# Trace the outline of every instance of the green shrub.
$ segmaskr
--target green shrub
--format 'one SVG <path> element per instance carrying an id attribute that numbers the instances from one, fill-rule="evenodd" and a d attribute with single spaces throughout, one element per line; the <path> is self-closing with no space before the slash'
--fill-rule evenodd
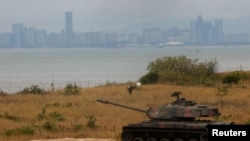
<path id="1" fill-rule="evenodd" d="M 58 102 L 56 102 L 51 104 L 53 105 L 51 106 L 58 107 L 60 106 L 60 103 Z"/>
<path id="2" fill-rule="evenodd" d="M 9 114 L 8 112 L 4 112 L 4 114 L 0 114 L 0 118 L 2 118 L 14 121 L 20 121 L 20 118 L 17 117 Z"/>
<path id="3" fill-rule="evenodd" d="M 35 131 L 32 127 L 28 126 L 24 126 L 20 128 L 11 129 L 7 129 L 2 133 L 7 136 L 18 135 L 34 135 L 35 133 Z"/>
<path id="4" fill-rule="evenodd" d="M 0 88 L 0 96 L 6 96 L 8 94 L 6 93 L 2 90 Z"/>
<path id="5" fill-rule="evenodd" d="M 18 133 L 24 135 L 34 135 L 35 134 L 35 130 L 29 126 L 24 126 L 20 128 L 18 128 Z"/>
<path id="6" fill-rule="evenodd" d="M 96 122 L 97 120 L 95 117 L 91 116 L 86 116 L 87 120 L 88 120 L 86 125 L 87 127 L 92 129 L 97 128 Z"/>
<path id="7" fill-rule="evenodd" d="M 84 126 L 80 124 L 74 124 L 73 127 L 75 132 L 80 131 L 82 130 Z"/>
<path id="8" fill-rule="evenodd" d="M 144 84 L 151 84 L 157 82 L 159 79 L 159 74 L 155 72 L 150 72 L 140 78 L 139 81 Z"/>
<path id="9" fill-rule="evenodd" d="M 38 114 L 37 117 L 38 120 L 41 120 L 45 118 L 45 114 L 46 112 L 45 108 L 43 108 L 41 113 Z"/>
<path id="10" fill-rule="evenodd" d="M 53 112 L 49 114 L 51 118 L 52 118 L 57 121 L 65 121 L 66 119 L 64 116 L 56 112 Z"/>
<path id="11" fill-rule="evenodd" d="M 28 88 L 29 87 L 24 88 L 20 93 L 25 94 L 44 94 L 45 91 L 42 89 L 37 85 L 32 85 L 32 86 Z"/>
<path id="12" fill-rule="evenodd" d="M 42 127 L 44 130 L 49 131 L 56 131 L 57 129 L 55 124 L 51 122 L 48 122 L 48 121 L 44 123 Z"/>
<path id="13" fill-rule="evenodd" d="M 64 89 L 64 94 L 67 95 L 72 95 L 79 94 L 80 93 L 80 89 L 79 86 L 76 85 L 76 83 L 72 84 L 71 82 L 69 85 L 68 83 Z"/>
<path id="14" fill-rule="evenodd" d="M 151 81 L 155 82 L 159 81 L 160 82 L 175 82 L 179 84 L 190 83 L 197 84 L 197 83 L 206 85 L 206 80 L 211 80 L 211 81 L 216 78 L 215 76 L 217 67 L 217 61 L 215 60 L 201 62 L 200 63 L 198 59 L 190 59 L 185 56 L 170 57 L 166 56 L 166 57 L 159 58 L 154 61 L 150 62 L 148 66 L 147 67 L 148 73 L 140 79 L 142 83 L 142 81 L 149 82 L 150 84 Z M 211 82 L 210 81 L 209 85 L 214 83 Z"/>
<path id="15" fill-rule="evenodd" d="M 236 72 L 232 72 L 228 74 L 226 74 L 223 78 L 223 83 L 228 84 L 232 84 L 233 83 L 238 84 L 238 83 L 241 78 L 241 74 L 237 71 Z"/>

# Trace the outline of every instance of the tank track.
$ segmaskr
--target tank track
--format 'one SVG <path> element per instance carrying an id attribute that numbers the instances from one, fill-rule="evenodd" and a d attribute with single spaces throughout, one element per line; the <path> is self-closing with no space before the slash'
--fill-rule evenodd
<path id="1" fill-rule="evenodd" d="M 122 137 L 122 141 L 207 141 L 207 131 L 204 129 L 205 130 L 186 129 L 180 129 L 160 128 L 154 128 L 146 127 L 148 128 L 142 127 L 131 127 L 125 126 L 124 128 L 123 126 L 123 131 L 121 135 Z"/>

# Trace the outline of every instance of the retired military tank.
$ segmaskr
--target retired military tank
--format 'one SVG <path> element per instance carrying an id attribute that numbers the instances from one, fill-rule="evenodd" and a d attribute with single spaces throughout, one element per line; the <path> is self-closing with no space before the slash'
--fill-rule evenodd
<path id="1" fill-rule="evenodd" d="M 204 105 L 199 105 L 194 101 L 189 101 L 184 98 L 179 98 L 181 92 L 174 92 L 170 95 L 173 97 L 176 97 L 176 100 L 169 104 L 157 107 L 151 107 L 147 110 L 132 107 L 117 103 L 111 102 L 107 100 L 103 99 L 97 99 L 97 101 L 102 103 L 109 104 L 129 109 L 145 113 L 149 119 L 146 120 L 139 123 L 129 124 L 122 127 L 122 134 L 121 132 L 122 141 L 207 141 L 207 125 L 226 125 L 233 124 L 233 122 L 225 122 L 209 120 L 199 120 L 196 118 L 203 117 L 215 117 L 221 115 L 217 107 L 211 107 Z"/>

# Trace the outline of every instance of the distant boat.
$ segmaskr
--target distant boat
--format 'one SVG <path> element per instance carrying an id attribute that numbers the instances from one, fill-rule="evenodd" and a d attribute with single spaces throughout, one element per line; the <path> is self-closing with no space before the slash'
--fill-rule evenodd
<path id="1" fill-rule="evenodd" d="M 171 45 L 172 46 L 179 45 L 183 45 L 185 43 L 181 42 L 177 42 L 171 41 L 172 42 L 167 42 L 166 45 Z"/>

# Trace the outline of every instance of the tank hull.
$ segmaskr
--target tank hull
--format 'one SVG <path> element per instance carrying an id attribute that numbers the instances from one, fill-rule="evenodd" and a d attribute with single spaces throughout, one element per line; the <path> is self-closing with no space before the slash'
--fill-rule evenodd
<path id="1" fill-rule="evenodd" d="M 216 125 L 220 125 L 231 124 L 233 123 L 229 123 L 210 121 L 144 121 L 144 122 L 136 124 L 132 124 L 125 126 L 123 126 L 122 131 L 122 141 L 207 141 L 207 130 L 206 126 L 210 124 Z"/>

